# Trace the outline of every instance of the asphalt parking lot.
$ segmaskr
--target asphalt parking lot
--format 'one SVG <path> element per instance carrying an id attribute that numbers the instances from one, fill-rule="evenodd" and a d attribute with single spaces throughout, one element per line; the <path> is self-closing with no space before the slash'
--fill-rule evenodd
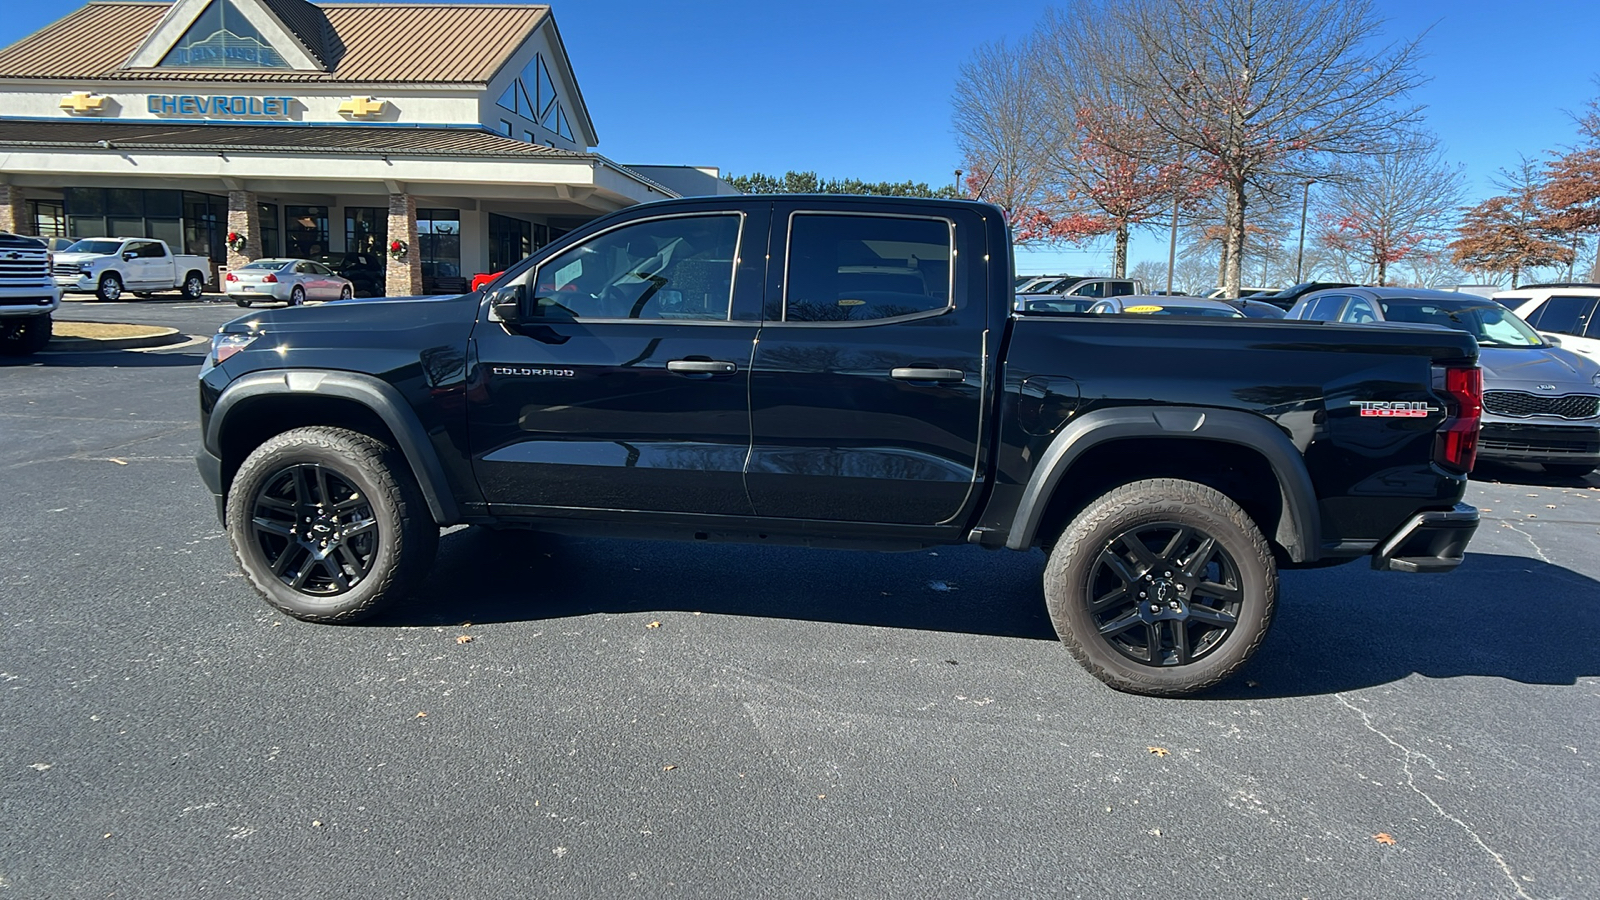
<path id="1" fill-rule="evenodd" d="M 310 626 L 276 614 L 243 583 L 196 472 L 195 378 L 203 343 L 144 352 L 49 353 L 0 368 L 0 897 L 946 897 L 1579 898 L 1600 896 L 1600 478 L 1555 480 L 1531 468 L 1484 466 L 1468 497 L 1485 515 L 1466 564 L 1446 577 L 1374 573 L 1360 564 L 1286 574 L 1277 624 L 1241 680 L 1202 700 L 1157 700 L 1113 693 L 1078 668 L 1054 638 L 1037 588 L 1044 556 L 958 548 L 900 554 L 541 537 L 509 542 L 463 528 L 444 535 L 438 566 L 416 601 L 386 619 L 353 627 Z M 161 323 L 201 336 L 243 311 L 230 305 L 160 300 L 129 304 L 68 303 L 61 319 Z"/>

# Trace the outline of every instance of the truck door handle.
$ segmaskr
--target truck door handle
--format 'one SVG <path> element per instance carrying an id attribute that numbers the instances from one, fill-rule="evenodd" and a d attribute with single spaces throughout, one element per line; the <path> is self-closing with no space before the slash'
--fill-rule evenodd
<path id="1" fill-rule="evenodd" d="M 958 369 L 938 368 L 902 367 L 892 369 L 891 377 L 897 380 L 908 381 L 933 382 L 963 382 L 966 378 L 964 371 Z"/>
<path id="2" fill-rule="evenodd" d="M 721 375 L 732 374 L 737 371 L 737 364 L 727 361 L 683 359 L 667 361 L 667 371 L 687 375 Z"/>

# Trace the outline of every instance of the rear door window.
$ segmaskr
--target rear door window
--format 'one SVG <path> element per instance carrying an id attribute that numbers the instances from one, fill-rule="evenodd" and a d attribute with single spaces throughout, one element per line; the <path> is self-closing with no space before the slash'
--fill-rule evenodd
<path id="1" fill-rule="evenodd" d="M 1135 294 L 1133 282 L 1119 281 L 1111 283 L 1111 296 L 1130 296 Z"/>
<path id="2" fill-rule="evenodd" d="M 951 277 L 954 224 L 945 219 L 879 215 L 796 213 L 791 219 L 782 319 L 788 322 L 844 324 L 942 313 L 951 308 Z M 775 318 L 778 310 L 768 309 L 768 315 Z"/>
<path id="3" fill-rule="evenodd" d="M 1300 318 L 1311 320 L 1332 321 L 1337 319 L 1341 308 L 1347 299 L 1346 295 L 1332 294 L 1318 297 L 1312 301 Z"/>

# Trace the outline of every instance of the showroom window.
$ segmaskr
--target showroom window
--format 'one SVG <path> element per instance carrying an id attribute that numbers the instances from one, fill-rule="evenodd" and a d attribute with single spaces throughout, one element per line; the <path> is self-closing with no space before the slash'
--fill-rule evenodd
<path id="1" fill-rule="evenodd" d="M 280 252 L 279 208 L 277 204 L 265 203 L 258 204 L 259 226 L 261 242 L 261 252 L 264 258 L 270 258 L 277 257 Z"/>
<path id="2" fill-rule="evenodd" d="M 380 253 L 386 249 L 387 237 L 388 214 L 386 208 L 366 207 L 345 207 L 345 250 L 350 253 Z"/>
<path id="3" fill-rule="evenodd" d="M 943 219 L 856 215 L 796 214 L 791 220 L 784 308 L 769 303 L 768 317 L 793 322 L 844 324 L 934 314 L 950 309 L 950 271 L 952 263 L 953 223 Z"/>
<path id="4" fill-rule="evenodd" d="M 536 314 L 587 319 L 633 319 L 727 321 L 730 317 L 734 273 L 742 216 L 735 213 L 661 218 L 632 223 L 593 237 L 537 267 L 535 287 Z"/>
<path id="5" fill-rule="evenodd" d="M 35 230 L 34 234 L 43 237 L 64 237 L 68 235 L 64 206 L 60 201 L 39 200 L 28 201 Z"/>
<path id="6" fill-rule="evenodd" d="M 80 238 L 91 237 L 145 237 L 162 239 L 175 247 L 182 245 L 184 236 L 184 194 L 178 191 L 117 188 L 70 188 L 63 191 L 64 199 L 60 207 L 68 236 Z"/>
<path id="7" fill-rule="evenodd" d="M 329 241 L 328 208 L 324 206 L 285 206 L 285 256 L 292 258 L 306 258 L 313 259 L 327 252 Z"/>
<path id="8" fill-rule="evenodd" d="M 425 278 L 457 278 L 461 277 L 460 264 L 460 215 L 457 209 L 418 209 L 417 214 L 418 252 L 420 257 L 422 273 Z"/>
<path id="9" fill-rule="evenodd" d="M 527 257 L 532 251 L 533 226 L 530 222 L 490 213 L 488 217 L 489 239 L 489 272 L 501 272 Z"/>

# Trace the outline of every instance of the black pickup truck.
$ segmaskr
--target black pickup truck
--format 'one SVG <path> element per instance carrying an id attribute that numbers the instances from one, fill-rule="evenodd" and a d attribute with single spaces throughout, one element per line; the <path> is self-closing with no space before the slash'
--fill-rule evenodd
<path id="1" fill-rule="evenodd" d="M 670 201 L 634 207 L 597 220 L 506 272 L 484 291 L 457 297 L 353 301 L 256 313 L 223 326 L 199 379 L 204 448 L 198 461 L 243 570 L 271 604 L 300 619 L 346 623 L 388 606 L 426 575 L 442 527 L 461 523 L 571 533 L 896 550 L 955 544 L 1048 553 L 1043 596 L 1064 645 L 1095 675 L 1117 689 L 1159 695 L 1195 693 L 1237 672 L 1261 642 L 1273 617 L 1280 568 L 1325 566 L 1368 556 L 1377 569 L 1431 573 L 1456 567 L 1479 519 L 1461 500 L 1474 454 L 1482 399 L 1475 341 L 1462 332 L 1301 322 L 1013 312 L 1011 240 L 1001 211 L 984 203 L 834 196 L 745 196 Z"/>

